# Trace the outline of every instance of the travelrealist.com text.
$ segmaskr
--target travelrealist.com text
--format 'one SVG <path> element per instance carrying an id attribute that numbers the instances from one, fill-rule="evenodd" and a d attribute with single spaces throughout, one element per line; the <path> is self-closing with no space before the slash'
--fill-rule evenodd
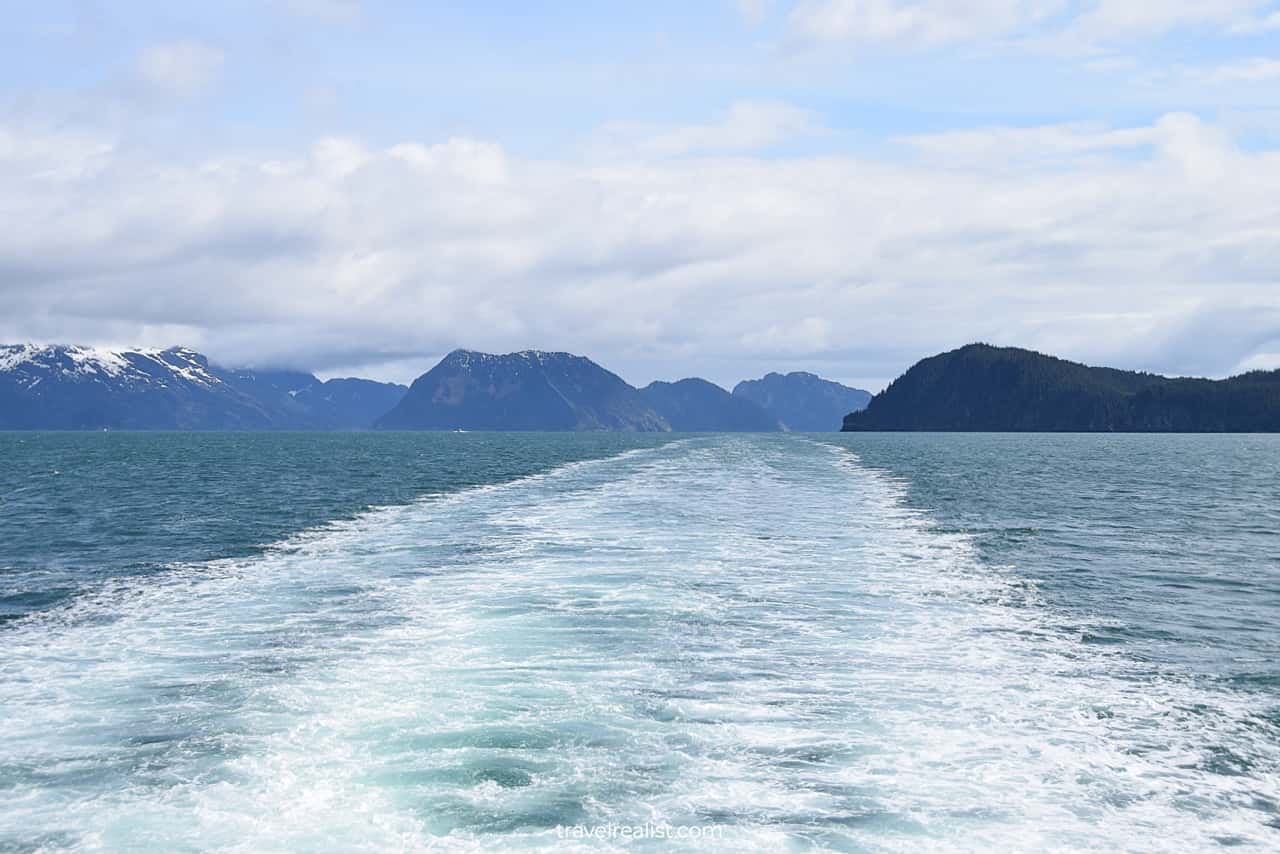
<path id="1" fill-rule="evenodd" d="M 723 839 L 723 826 L 710 825 L 706 826 L 644 823 L 640 824 L 562 825 L 556 827 L 557 838 L 568 840 L 632 840 L 655 839 L 699 840 L 716 841 Z"/>

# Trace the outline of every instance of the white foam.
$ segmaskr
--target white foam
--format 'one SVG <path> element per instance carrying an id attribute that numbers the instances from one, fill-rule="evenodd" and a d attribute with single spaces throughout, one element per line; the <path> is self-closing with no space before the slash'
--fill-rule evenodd
<path id="1" fill-rule="evenodd" d="M 0 747 L 4 765 L 103 775 L 82 785 L 22 782 L 8 811 L 12 827 L 68 832 L 85 844 L 118 849 L 135 844 L 239 850 L 560 848 L 555 822 L 722 824 L 732 847 L 772 851 L 788 845 L 889 850 L 1183 850 L 1230 838 L 1261 847 L 1280 841 L 1253 801 L 1279 801 L 1276 746 L 1256 724 L 1255 701 L 1082 644 L 1014 569 L 984 566 L 964 536 L 942 532 L 902 502 L 903 487 L 841 451 L 795 437 L 703 438 L 377 512 L 295 537 L 260 558 L 188 568 L 142 582 L 117 582 L 62 613 L 18 625 L 0 656 L 0 704 L 10 735 Z M 1248 756 L 1256 772 L 1237 776 L 1211 772 L 1205 759 L 1222 748 Z M 138 738 L 186 734 L 152 750 Z"/>

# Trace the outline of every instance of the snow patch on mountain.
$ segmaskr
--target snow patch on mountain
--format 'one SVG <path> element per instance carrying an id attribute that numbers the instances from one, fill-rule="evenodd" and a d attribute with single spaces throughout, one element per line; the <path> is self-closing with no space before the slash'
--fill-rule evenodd
<path id="1" fill-rule="evenodd" d="M 29 377 L 57 374 L 74 381 L 117 382 L 128 385 L 176 382 L 192 383 L 206 387 L 212 387 L 222 382 L 209 368 L 205 358 L 187 348 L 119 350 L 96 347 L 23 344 L 0 346 L 0 373 L 17 372 Z"/>

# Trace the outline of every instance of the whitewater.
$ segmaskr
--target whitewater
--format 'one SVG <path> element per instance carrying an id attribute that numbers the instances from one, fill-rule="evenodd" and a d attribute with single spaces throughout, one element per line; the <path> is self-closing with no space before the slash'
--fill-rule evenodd
<path id="1" fill-rule="evenodd" d="M 0 651 L 2 843 L 17 850 L 299 851 L 548 850 L 1186 850 L 1227 844 L 1262 850 L 1280 848 L 1280 750 L 1273 709 L 1248 692 L 1087 640 L 1088 624 L 1045 595 L 1021 567 L 983 560 L 973 539 L 906 501 L 908 483 L 833 442 L 806 436 L 690 436 L 501 483 L 434 495 L 310 528 L 249 556 L 174 564 L 156 573 L 105 578 L 65 603 L 5 624 Z M 583 827 L 711 828 L 703 838 L 595 838 Z"/>

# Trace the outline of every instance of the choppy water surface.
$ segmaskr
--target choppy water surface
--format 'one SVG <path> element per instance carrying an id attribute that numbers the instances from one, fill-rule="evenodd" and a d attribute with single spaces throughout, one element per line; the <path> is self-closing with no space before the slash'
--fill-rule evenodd
<path id="1" fill-rule="evenodd" d="M 0 848 L 289 851 L 294 850 L 669 849 L 685 842 L 562 839 L 572 825 L 716 826 L 721 850 L 1173 849 L 1280 846 L 1280 443 L 1268 437 L 728 436 L 606 440 L 588 437 L 241 437 L 255 466 L 289 472 L 305 486 L 238 485 L 222 437 L 112 437 L 111 442 L 175 442 L 210 475 L 141 485 L 134 469 L 74 468 L 75 490 L 42 473 L 98 437 L 59 437 L 58 454 L 0 436 L 8 545 L 0 547 L 9 615 L 0 628 Z M 226 494 L 224 555 L 202 518 L 186 518 L 186 539 L 171 533 L 181 507 L 216 507 Z M 129 538 L 96 548 L 130 514 L 150 513 Z M 275 522 L 258 520 L 267 495 L 291 497 Z M 355 486 L 341 454 L 362 454 Z"/>

